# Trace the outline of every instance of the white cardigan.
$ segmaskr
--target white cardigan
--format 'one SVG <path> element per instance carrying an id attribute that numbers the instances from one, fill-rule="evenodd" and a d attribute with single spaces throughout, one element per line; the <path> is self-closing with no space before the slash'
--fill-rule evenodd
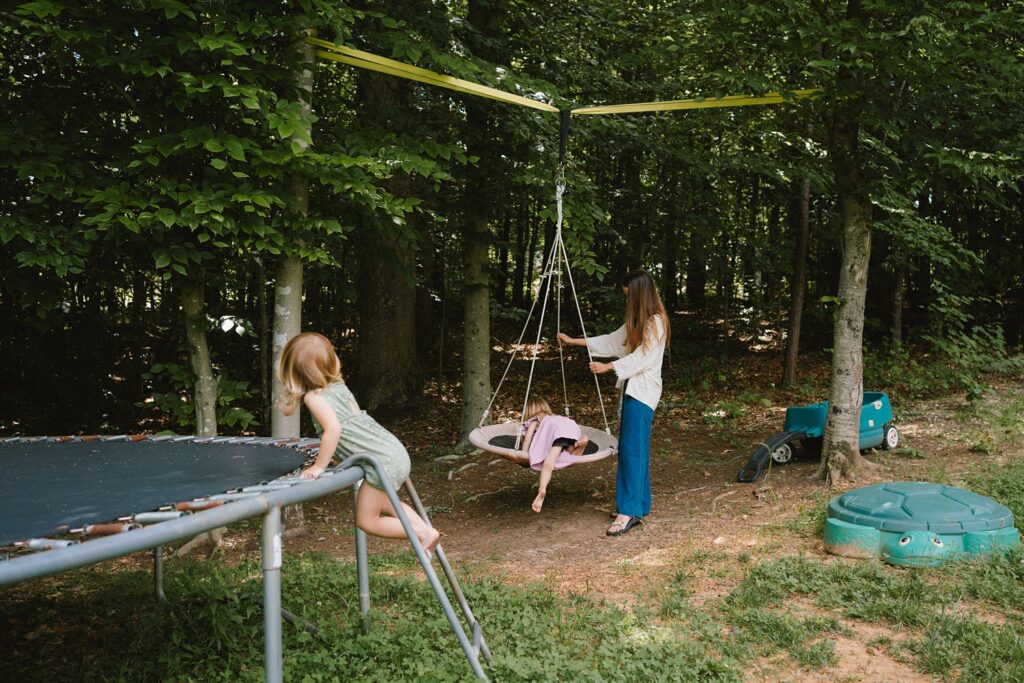
<path id="1" fill-rule="evenodd" d="M 618 379 L 616 386 L 620 388 L 625 380 L 629 380 L 625 393 L 655 410 L 662 394 L 662 382 L 661 373 L 666 342 L 664 321 L 660 315 L 654 315 L 648 322 L 644 342 L 630 353 L 626 346 L 626 329 L 624 325 L 612 333 L 587 339 L 587 346 L 594 357 L 613 357 L 618 358 L 612 364 Z"/>

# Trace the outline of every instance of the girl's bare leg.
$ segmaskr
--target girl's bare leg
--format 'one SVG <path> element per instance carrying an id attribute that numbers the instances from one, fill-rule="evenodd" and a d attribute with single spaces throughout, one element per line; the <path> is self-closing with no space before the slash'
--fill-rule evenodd
<path id="1" fill-rule="evenodd" d="M 360 488 L 357 501 L 356 522 L 360 529 L 370 534 L 386 538 L 406 538 L 405 530 L 385 492 L 364 483 Z M 412 525 L 414 532 L 426 551 L 431 552 L 439 541 L 439 532 L 426 524 L 414 509 L 403 502 L 402 506 Z"/>
<path id="2" fill-rule="evenodd" d="M 570 454 L 578 456 L 583 455 L 585 449 L 589 441 L 588 437 L 586 435 L 582 435 L 580 439 L 574 444 L 572 448 L 568 449 Z"/>
<path id="3" fill-rule="evenodd" d="M 537 496 L 533 502 L 531 507 L 537 514 L 541 512 L 546 492 L 547 486 L 551 478 L 555 462 L 562 449 L 560 446 L 552 446 L 548 454 L 543 463 L 540 475 L 539 488 Z"/>

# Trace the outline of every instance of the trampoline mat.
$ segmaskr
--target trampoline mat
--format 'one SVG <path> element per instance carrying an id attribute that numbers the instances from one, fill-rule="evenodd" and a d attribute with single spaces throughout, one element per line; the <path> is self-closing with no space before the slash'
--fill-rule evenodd
<path id="1" fill-rule="evenodd" d="M 17 442 L 0 446 L 0 545 L 56 533 L 88 524 L 113 521 L 120 517 L 271 480 L 295 470 L 306 458 L 301 452 L 285 447 L 221 443 L 201 444 L 190 442 L 118 442 Z"/>
<path id="2" fill-rule="evenodd" d="M 488 443 L 493 446 L 506 449 L 515 449 L 517 436 L 505 434 L 496 436 L 490 439 Z M 599 448 L 597 443 L 591 439 L 584 448 L 583 455 L 589 455 L 598 452 Z"/>

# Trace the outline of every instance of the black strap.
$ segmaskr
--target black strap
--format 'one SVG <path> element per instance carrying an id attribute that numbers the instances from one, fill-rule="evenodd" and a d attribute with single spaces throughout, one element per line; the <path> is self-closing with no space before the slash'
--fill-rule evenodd
<path id="1" fill-rule="evenodd" d="M 560 128 L 559 151 L 559 165 L 564 167 L 565 161 L 567 144 L 567 140 L 569 133 L 570 109 L 562 109 L 560 112 Z"/>

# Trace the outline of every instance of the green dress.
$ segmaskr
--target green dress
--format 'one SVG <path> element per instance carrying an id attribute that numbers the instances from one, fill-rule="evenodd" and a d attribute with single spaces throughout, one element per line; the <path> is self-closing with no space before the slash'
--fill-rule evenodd
<path id="1" fill-rule="evenodd" d="M 342 380 L 316 391 L 325 399 L 335 412 L 341 427 L 341 435 L 335 453 L 342 460 L 356 453 L 367 453 L 376 457 L 384 471 L 380 473 L 366 467 L 366 481 L 376 488 L 384 490 L 381 476 L 386 477 L 397 491 L 409 476 L 411 465 L 410 458 L 402 442 L 364 411 L 360 410 L 354 396 Z M 318 435 L 322 437 L 323 429 L 314 416 L 313 423 Z"/>

